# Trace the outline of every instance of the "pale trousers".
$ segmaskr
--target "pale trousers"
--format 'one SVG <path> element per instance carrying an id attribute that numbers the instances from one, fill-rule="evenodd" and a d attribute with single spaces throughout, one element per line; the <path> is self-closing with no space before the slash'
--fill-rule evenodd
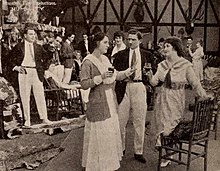
<path id="1" fill-rule="evenodd" d="M 74 68 L 64 68 L 64 74 L 63 81 L 61 82 L 66 83 L 70 83 L 72 73 L 72 69 Z"/>
<path id="2" fill-rule="evenodd" d="M 134 135 L 134 153 L 137 154 L 143 154 L 144 137 L 145 133 L 145 121 L 147 109 L 146 96 L 146 89 L 143 83 L 141 82 L 132 83 L 134 82 L 128 82 L 126 87 L 126 91 L 124 97 L 122 101 L 119 105 L 118 114 L 119 112 L 119 120 L 122 139 L 122 146 L 123 150 L 125 150 L 125 146 L 126 140 L 125 142 L 126 136 L 126 126 L 130 116 L 132 117 L 133 124 L 135 132 Z"/>
<path id="3" fill-rule="evenodd" d="M 37 108 L 40 118 L 44 120 L 47 119 L 47 111 L 45 98 L 43 84 L 39 79 L 36 69 L 32 68 L 26 68 L 27 74 L 20 74 L 20 72 L 18 76 L 19 86 L 20 96 L 23 108 L 24 117 L 25 121 L 30 121 L 30 100 L 31 88 L 33 92 L 33 93 L 36 103 Z"/>

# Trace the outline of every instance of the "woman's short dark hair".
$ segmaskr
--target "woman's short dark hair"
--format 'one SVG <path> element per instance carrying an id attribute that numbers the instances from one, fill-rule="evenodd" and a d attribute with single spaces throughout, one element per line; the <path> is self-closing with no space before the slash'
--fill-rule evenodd
<path id="1" fill-rule="evenodd" d="M 117 36 L 118 37 L 122 37 L 122 40 L 124 40 L 124 33 L 122 31 L 118 31 L 114 33 L 113 39 L 115 40 Z"/>
<path id="2" fill-rule="evenodd" d="M 164 42 L 166 40 L 164 38 L 160 38 L 158 42 L 159 43 Z"/>
<path id="3" fill-rule="evenodd" d="M 108 36 L 106 34 L 102 32 L 99 32 L 95 34 L 92 41 L 93 49 L 93 50 L 98 47 L 98 42 L 99 42 L 104 39 L 105 36 Z"/>
<path id="4" fill-rule="evenodd" d="M 197 38 L 199 39 L 196 39 L 196 43 L 200 43 L 201 46 L 205 45 L 204 44 L 203 40 L 201 38 Z"/>
<path id="5" fill-rule="evenodd" d="M 139 40 L 143 38 L 143 37 L 140 31 L 139 31 L 135 29 L 130 29 L 128 32 L 128 34 L 133 34 L 137 35 L 137 36 Z"/>
<path id="6" fill-rule="evenodd" d="M 183 56 L 181 57 L 185 56 L 184 50 L 183 49 L 183 45 L 181 39 L 179 39 L 179 38 L 175 36 L 172 36 L 168 37 L 166 40 L 165 38 L 164 44 L 167 43 L 171 44 L 172 45 L 174 49 L 177 53 L 178 56 Z"/>

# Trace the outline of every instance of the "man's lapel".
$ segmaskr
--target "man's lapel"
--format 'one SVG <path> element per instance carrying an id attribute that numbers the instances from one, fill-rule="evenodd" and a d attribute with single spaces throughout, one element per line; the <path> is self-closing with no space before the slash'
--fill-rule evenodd
<path id="1" fill-rule="evenodd" d="M 141 68 L 143 68 L 146 62 L 146 59 L 144 51 L 140 49 L 141 61 Z"/>
<path id="2" fill-rule="evenodd" d="M 124 63 L 126 66 L 127 69 L 129 66 L 129 55 L 130 49 L 128 47 L 125 51 L 125 53 L 124 57 L 125 55 L 124 60 L 125 60 Z"/>
<path id="3" fill-rule="evenodd" d="M 25 43 L 23 41 L 20 46 L 21 51 L 22 51 L 24 57 L 25 51 Z"/>

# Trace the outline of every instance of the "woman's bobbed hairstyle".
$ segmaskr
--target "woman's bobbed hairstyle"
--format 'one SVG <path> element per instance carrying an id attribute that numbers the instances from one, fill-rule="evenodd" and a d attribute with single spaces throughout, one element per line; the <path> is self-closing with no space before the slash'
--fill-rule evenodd
<path id="1" fill-rule="evenodd" d="M 171 37 L 166 38 L 164 42 L 164 44 L 167 43 L 171 44 L 173 47 L 173 48 L 177 53 L 177 55 L 182 57 L 185 56 L 185 53 L 183 49 L 183 45 L 181 39 L 177 38 L 179 37 L 173 36 L 169 36 Z"/>
<path id="2" fill-rule="evenodd" d="M 201 46 L 204 46 L 203 40 L 201 38 L 197 38 L 199 39 L 196 39 L 196 43 L 200 43 Z"/>
<path id="3" fill-rule="evenodd" d="M 113 37 L 114 41 L 117 37 L 122 37 L 122 40 L 124 40 L 124 33 L 122 31 L 118 31 L 114 33 Z"/>

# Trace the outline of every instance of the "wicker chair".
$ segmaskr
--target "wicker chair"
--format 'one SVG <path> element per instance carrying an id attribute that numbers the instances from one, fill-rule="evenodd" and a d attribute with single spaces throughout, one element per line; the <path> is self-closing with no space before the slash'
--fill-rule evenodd
<path id="1" fill-rule="evenodd" d="M 202 157 L 204 158 L 204 171 L 207 171 L 207 163 L 208 145 L 210 128 L 213 110 L 213 108 L 214 100 L 209 100 L 211 99 L 200 101 L 196 97 L 195 101 L 195 105 L 193 113 L 192 126 L 192 130 L 189 135 L 185 138 L 181 138 L 177 140 L 172 137 L 171 135 L 169 136 L 161 136 L 161 145 L 159 148 L 158 170 L 159 171 L 161 170 L 161 165 L 162 159 L 169 160 L 177 163 L 180 164 L 186 165 L 186 171 L 190 171 L 190 165 L 192 160 Z M 182 154 L 186 154 L 187 155 L 187 159 L 186 161 L 182 160 Z M 178 159 L 174 159 L 172 156 L 176 154 L 178 154 Z M 161 154 L 164 148 L 168 152 L 165 154 Z M 193 147 L 195 147 L 199 148 L 199 149 L 195 151 Z M 184 148 L 187 147 L 188 145 L 188 148 Z"/>

